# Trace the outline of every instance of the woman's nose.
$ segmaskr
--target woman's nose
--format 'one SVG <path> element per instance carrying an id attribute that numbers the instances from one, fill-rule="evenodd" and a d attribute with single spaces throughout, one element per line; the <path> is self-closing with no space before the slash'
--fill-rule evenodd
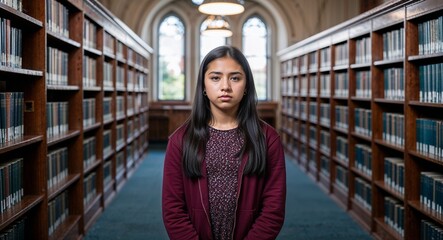
<path id="1" fill-rule="evenodd" d="M 221 82 L 221 90 L 224 91 L 229 91 L 231 88 L 231 86 L 228 78 L 223 78 Z"/>

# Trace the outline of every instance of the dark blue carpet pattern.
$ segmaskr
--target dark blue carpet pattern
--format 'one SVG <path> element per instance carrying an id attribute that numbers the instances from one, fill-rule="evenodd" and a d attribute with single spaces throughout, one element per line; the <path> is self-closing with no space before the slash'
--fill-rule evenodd
<path id="1" fill-rule="evenodd" d="M 84 240 L 96 240 L 129 239 L 133 240 L 144 239 L 168 239 L 161 217 L 161 193 L 164 147 L 151 146 L 147 156 L 133 175 L 87 233 Z M 373 239 L 370 235 L 364 230 L 341 208 L 331 199 L 304 173 L 291 161 L 287 159 L 287 202 L 285 223 L 278 240 L 321 240 L 325 239 L 334 240 L 357 240 Z"/>

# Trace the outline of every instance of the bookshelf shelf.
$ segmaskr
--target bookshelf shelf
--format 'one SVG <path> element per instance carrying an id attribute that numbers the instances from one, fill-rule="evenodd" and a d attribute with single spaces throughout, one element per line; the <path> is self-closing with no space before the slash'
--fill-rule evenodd
<path id="1" fill-rule="evenodd" d="M 29 27 L 36 28 L 41 28 L 43 27 L 43 23 L 37 19 L 34 18 L 24 13 L 6 5 L 7 4 L 0 4 L 0 14 L 4 17 L 13 19 L 19 21 L 19 23 L 26 25 Z"/>
<path id="2" fill-rule="evenodd" d="M 48 41 L 52 41 L 57 43 L 60 44 L 64 45 L 69 48 L 69 47 L 74 48 L 80 48 L 82 44 L 69 38 L 63 36 L 59 34 L 51 32 L 52 31 L 47 31 Z"/>
<path id="3" fill-rule="evenodd" d="M 374 218 L 375 224 L 375 230 L 377 237 L 381 239 L 392 240 L 400 240 L 404 238 L 400 235 L 400 234 L 393 230 L 392 229 L 391 227 L 384 222 L 383 218 Z"/>
<path id="4" fill-rule="evenodd" d="M 443 22 L 443 2 L 439 0 L 396 0 L 386 2 L 378 7 L 355 18 L 321 32 L 280 51 L 282 92 L 281 136 L 286 151 L 295 158 L 295 162 L 344 208 L 378 239 L 402 239 L 406 240 L 431 239 L 424 234 L 441 234 L 443 230 L 443 205 L 439 201 L 443 176 L 443 128 L 441 71 L 443 60 L 441 33 Z M 427 206 L 433 204 L 437 206 L 434 211 Z"/>
<path id="5" fill-rule="evenodd" d="M 47 90 L 62 91 L 79 91 L 80 89 L 80 87 L 71 85 L 72 86 L 67 85 L 69 86 L 57 85 L 47 85 Z"/>
<path id="6" fill-rule="evenodd" d="M 3 36 L 18 39 L 10 53 L 11 57 L 0 64 L 2 107 L 16 115 L 1 115 L 0 123 L 8 123 L 9 129 L 0 124 L 1 131 L 7 133 L 7 138 L 0 138 L 0 164 L 13 170 L 5 177 L 14 178 L 23 177 L 19 189 L 12 193 L 11 204 L 7 203 L 4 212 L 0 213 L 0 232 L 10 231 L 10 227 L 24 224 L 26 232 L 22 233 L 26 239 L 81 239 L 118 190 L 115 166 L 124 164 L 118 179 L 119 187 L 131 176 L 127 173 L 126 162 L 131 160 L 130 171 L 135 170 L 147 151 L 148 127 L 144 128 L 148 123 L 149 109 L 140 106 L 147 106 L 149 65 L 152 49 L 96 0 L 16 0 L 20 4 L 12 6 L 10 1 L 0 3 L 0 18 L 5 19 L 9 33 Z M 124 105 L 116 111 L 117 99 L 128 97 L 134 102 L 133 106 Z M 132 123 L 134 129 L 131 143 L 127 143 L 125 133 Z M 117 127 L 124 130 L 122 143 L 116 143 Z M 122 70 L 119 80 L 116 75 L 117 69 Z M 105 187 L 105 181 L 113 183 Z M 129 70 L 135 75 L 130 78 Z"/>
<path id="7" fill-rule="evenodd" d="M 52 187 L 48 189 L 48 201 L 50 201 L 51 200 L 64 191 L 74 183 L 80 179 L 80 174 L 70 174 L 64 179 Z"/>
<path id="8" fill-rule="evenodd" d="M 18 68 L 8 67 L 4 66 L 0 66 L 0 70 L 1 74 L 8 74 L 24 75 L 36 77 L 40 77 L 43 76 L 43 72 L 41 71 L 28 69 Z"/>
<path id="9" fill-rule="evenodd" d="M 54 233 L 52 233 L 49 239 L 52 240 L 62 239 L 66 239 L 66 238 L 70 232 L 74 230 L 75 227 L 78 227 L 79 222 L 81 218 L 81 216 L 79 215 L 69 215 L 61 224 Z"/>
<path id="10" fill-rule="evenodd" d="M 418 201 L 410 200 L 412 201 L 408 201 L 408 203 L 411 207 L 425 215 L 428 216 L 438 224 L 443 225 L 443 215 L 435 212 L 421 204 L 420 201 Z"/>
<path id="11" fill-rule="evenodd" d="M 48 138 L 47 143 L 48 147 L 62 142 L 67 141 L 76 137 L 80 135 L 80 130 L 71 130 L 66 133 L 65 134 L 51 137 Z"/>
<path id="12" fill-rule="evenodd" d="M 395 190 L 390 187 L 383 182 L 385 181 L 378 180 L 376 182 L 375 180 L 375 185 L 382 189 L 384 191 L 389 193 L 389 195 L 394 197 L 403 202 L 404 200 L 404 196 L 402 194 Z"/>
<path id="13" fill-rule="evenodd" d="M 42 202 L 43 202 L 44 196 L 42 195 L 25 195 L 23 199 L 17 204 L 3 213 L 0 219 L 0 228 L 4 228 L 16 220 L 20 218 L 31 209 Z"/>
<path id="14" fill-rule="evenodd" d="M 13 150 L 20 149 L 27 146 L 40 142 L 43 140 L 43 136 L 24 136 L 20 139 L 18 139 L 11 141 L 9 141 L 5 143 L 0 144 L 0 154 L 2 154 L 13 151 Z"/>

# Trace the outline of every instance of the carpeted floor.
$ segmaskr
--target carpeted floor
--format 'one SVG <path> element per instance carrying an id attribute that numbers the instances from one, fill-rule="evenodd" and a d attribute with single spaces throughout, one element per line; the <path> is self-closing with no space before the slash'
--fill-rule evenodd
<path id="1" fill-rule="evenodd" d="M 111 203 L 87 233 L 84 240 L 99 240 L 128 239 L 134 240 L 168 239 L 161 217 L 161 192 L 163 161 L 165 148 L 161 146 L 151 146 L 147 157 Z M 350 216 L 331 199 L 308 177 L 291 161 L 287 159 L 287 202 L 285 223 L 278 239 L 305 240 L 321 240 L 325 239 L 334 240 L 357 240 L 373 239 L 370 235 L 359 226 Z"/>

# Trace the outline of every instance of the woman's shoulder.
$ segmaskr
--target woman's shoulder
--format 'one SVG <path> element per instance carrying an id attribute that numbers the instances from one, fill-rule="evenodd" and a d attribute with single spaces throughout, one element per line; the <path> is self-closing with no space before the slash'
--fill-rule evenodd
<path id="1" fill-rule="evenodd" d="M 262 120 L 261 119 L 261 124 L 263 132 L 264 132 L 265 136 L 279 136 L 279 134 L 274 127 L 269 124 L 266 122 Z"/>
<path id="2" fill-rule="evenodd" d="M 186 123 L 184 124 L 179 127 L 171 134 L 170 134 L 169 138 L 170 140 L 175 139 L 173 140 L 178 139 L 182 139 L 186 132 L 188 124 Z"/>

